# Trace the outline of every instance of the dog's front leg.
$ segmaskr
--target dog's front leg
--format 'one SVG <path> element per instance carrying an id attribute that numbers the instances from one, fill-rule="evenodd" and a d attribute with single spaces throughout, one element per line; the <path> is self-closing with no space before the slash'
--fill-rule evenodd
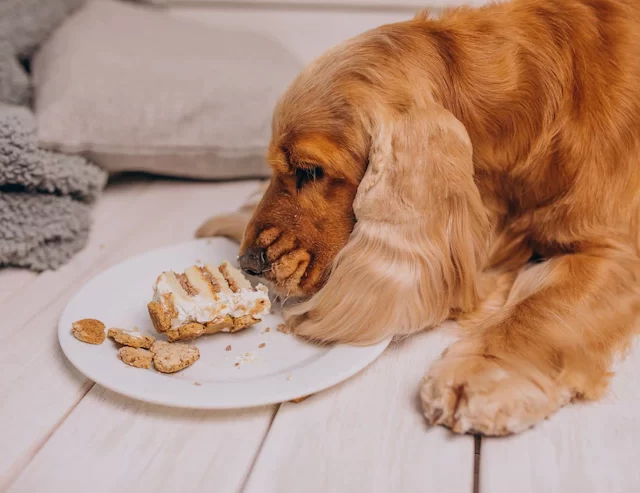
<path id="1" fill-rule="evenodd" d="M 194 235 L 199 238 L 210 237 L 226 237 L 238 243 L 242 242 L 242 237 L 254 211 L 268 186 L 268 182 L 264 182 L 260 186 L 258 190 L 235 212 L 229 214 L 214 216 L 210 218 L 201 225 Z"/>
<path id="2" fill-rule="evenodd" d="M 458 432 L 475 432 L 491 435 L 502 435 L 521 431 L 544 419 L 573 398 L 597 399 L 605 392 L 610 374 L 609 369 L 616 351 L 624 348 L 629 341 L 640 309 L 640 260 L 629 248 L 602 247 L 554 258 L 521 271 L 503 309 L 469 332 L 447 350 L 426 374 L 421 394 L 425 415 L 432 424 L 442 424 Z"/>

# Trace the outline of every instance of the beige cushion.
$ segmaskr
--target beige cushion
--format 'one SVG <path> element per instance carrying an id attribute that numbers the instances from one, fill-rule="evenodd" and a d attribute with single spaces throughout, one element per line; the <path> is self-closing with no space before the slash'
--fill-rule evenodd
<path id="1" fill-rule="evenodd" d="M 41 146 L 65 152 L 82 153 L 111 172 L 132 170 L 196 178 L 235 178 L 268 175 L 264 155 L 270 136 L 272 111 L 276 100 L 300 69 L 299 63 L 286 49 L 270 38 L 253 32 L 215 30 L 169 17 L 161 11 L 113 1 L 95 0 L 90 2 L 63 25 L 41 49 L 33 60 L 38 136 Z"/>

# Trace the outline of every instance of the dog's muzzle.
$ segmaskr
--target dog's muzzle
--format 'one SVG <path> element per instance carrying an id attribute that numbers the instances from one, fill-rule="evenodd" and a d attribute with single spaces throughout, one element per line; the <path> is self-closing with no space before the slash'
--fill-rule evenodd
<path id="1" fill-rule="evenodd" d="M 253 276 L 259 276 L 268 269 L 268 262 L 265 249 L 251 247 L 244 254 L 238 257 L 238 266 L 247 274 Z"/>

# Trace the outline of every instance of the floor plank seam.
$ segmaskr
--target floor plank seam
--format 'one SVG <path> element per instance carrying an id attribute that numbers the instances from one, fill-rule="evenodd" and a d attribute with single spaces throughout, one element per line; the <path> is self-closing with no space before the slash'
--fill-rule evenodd
<path id="1" fill-rule="evenodd" d="M 96 383 L 88 379 L 84 385 L 85 387 L 79 397 L 66 412 L 52 427 L 49 431 L 31 450 L 26 453 L 24 458 L 18 461 L 7 474 L 0 483 L 0 492 L 8 491 L 22 473 L 44 447 L 54 434 L 60 428 L 75 409 L 91 390 Z"/>
<path id="2" fill-rule="evenodd" d="M 282 403 L 276 405 L 264 434 L 249 465 L 245 478 L 238 492 L 240 493 L 244 493 L 254 468 L 261 453 L 267 438 L 269 434 L 276 417 L 280 409 L 281 409 Z"/>
<path id="3" fill-rule="evenodd" d="M 14 284 L 12 292 L 0 297 L 0 307 L 2 307 L 6 302 L 15 297 L 21 292 L 23 291 L 36 281 L 42 272 L 33 272 L 34 275 L 30 276 L 28 280 L 22 284 L 18 285 L 17 288 Z M 19 268 L 25 270 L 27 268 Z M 1 271 L 4 268 L 0 268 Z M 0 271 L 0 276 L 2 273 Z"/>
<path id="4" fill-rule="evenodd" d="M 480 471 L 481 449 L 482 437 L 479 435 L 474 435 L 474 454 L 473 477 L 473 493 L 480 493 Z"/>

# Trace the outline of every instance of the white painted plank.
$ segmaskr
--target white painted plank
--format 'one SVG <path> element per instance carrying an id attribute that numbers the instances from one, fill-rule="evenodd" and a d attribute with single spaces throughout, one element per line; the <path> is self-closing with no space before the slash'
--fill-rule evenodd
<path id="1" fill-rule="evenodd" d="M 37 278 L 38 274 L 32 271 L 26 269 L 12 268 L 0 268 L 0 306 L 7 299 L 13 296 L 16 296 L 25 291 L 24 288 Z"/>
<path id="2" fill-rule="evenodd" d="M 453 337 L 440 330 L 426 334 L 421 334 L 393 345 L 368 369 L 339 386 L 297 404 L 283 404 L 274 421 L 245 489 L 245 493 L 280 493 L 285 492 L 324 493 L 380 493 L 397 492 L 472 493 L 474 442 L 471 436 L 455 436 L 443 428 L 428 428 L 422 415 L 418 397 L 419 385 L 428 364 L 440 355 Z"/>
<path id="3" fill-rule="evenodd" d="M 328 11 L 253 9 L 239 9 L 227 6 L 195 7 L 170 7 L 169 12 L 176 17 L 210 26 L 228 29 L 248 30 L 267 34 L 278 41 L 304 64 L 308 63 L 331 47 L 346 39 L 383 24 L 406 20 L 413 17 L 413 13 L 405 11 L 373 12 L 344 11 L 340 12 Z"/>
<path id="4" fill-rule="evenodd" d="M 137 493 L 143 491 L 163 493 L 207 491 L 225 493 L 239 490 L 251 466 L 273 416 L 275 406 L 246 410 L 223 412 L 180 410 L 140 403 L 118 395 L 96 385 L 62 425 L 8 491 L 12 493 L 54 492 L 77 493 L 89 491 L 93 493 Z"/>
<path id="5" fill-rule="evenodd" d="M 224 212 L 236 209 L 255 188 L 256 183 L 242 182 L 224 185 L 190 182 L 158 181 L 143 191 L 137 185 L 119 198 L 130 207 L 120 210 L 119 202 L 105 201 L 98 205 L 97 217 L 115 216 L 111 222 L 97 220 L 89 246 L 65 268 L 48 274 L 50 278 L 47 285 L 37 284 L 42 300 L 29 296 L 19 297 L 10 308 L 7 318 L 13 325 L 2 324 L 0 335 L 0 357 L 5 369 L 0 374 L 0 435 L 3 443 L 11 443 L 10 447 L 0 447 L 0 488 L 17 475 L 28 460 L 38 449 L 51 431 L 87 391 L 85 379 L 69 367 L 58 346 L 56 330 L 59 316 L 67 301 L 84 282 L 106 268 L 126 258 L 154 247 L 190 239 L 202 220 L 217 211 Z M 137 199 L 132 204 L 128 199 L 130 193 Z M 32 303 L 39 307 L 34 310 Z M 106 243 L 101 249 L 101 241 Z"/>
<path id="6" fill-rule="evenodd" d="M 609 394 L 599 402 L 569 405 L 540 425 L 520 435 L 498 439 L 484 438 L 481 443 L 480 491 L 494 493 L 601 493 L 637 493 L 640 489 L 640 391 L 638 383 L 640 372 L 640 343 L 635 348 L 631 355 L 617 366 Z"/>
<path id="7" fill-rule="evenodd" d="M 3 443 L 10 443 L 11 447 L 0 447 L 0 488 L 14 477 L 41 445 L 51 431 L 72 407 L 86 394 L 91 384 L 72 368 L 63 357 L 58 346 L 56 334 L 57 319 L 66 300 L 60 297 L 78 287 L 77 280 L 83 274 L 90 275 L 92 265 L 107 255 L 103 241 L 118 240 L 130 228 L 129 221 L 135 223 L 143 220 L 144 214 L 126 216 L 126 211 L 146 196 L 145 191 L 150 179 L 116 182 L 94 206 L 94 227 L 86 248 L 60 269 L 40 274 L 22 290 L 12 292 L 0 306 L 4 321 L 0 325 L 0 357 L 6 365 L 6 370 L 0 373 L 0 435 Z"/>

